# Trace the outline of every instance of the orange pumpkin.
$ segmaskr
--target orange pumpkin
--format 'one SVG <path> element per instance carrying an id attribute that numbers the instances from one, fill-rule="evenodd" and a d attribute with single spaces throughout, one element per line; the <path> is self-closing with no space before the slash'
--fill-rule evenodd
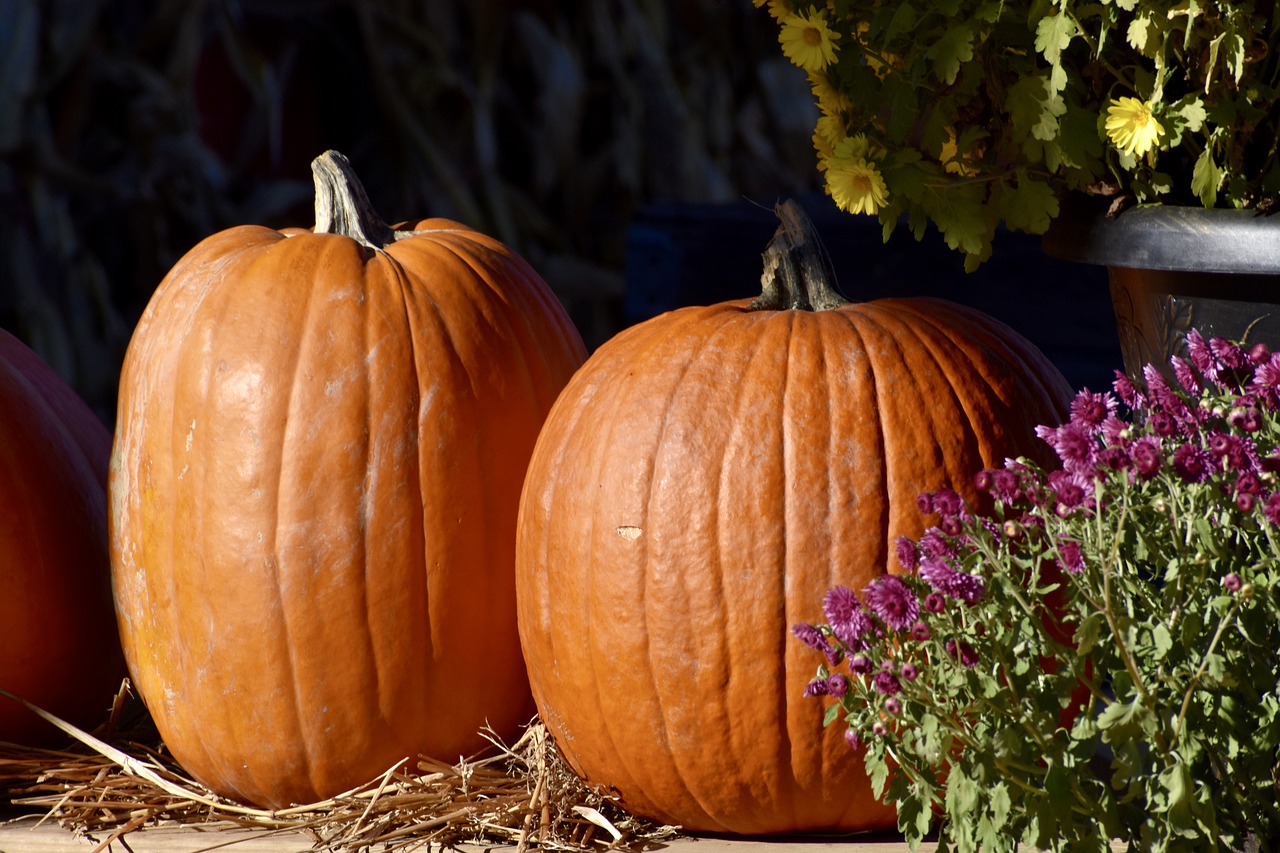
<path id="1" fill-rule="evenodd" d="M 699 831 L 747 834 L 890 828 L 894 811 L 874 800 L 859 757 L 843 740 L 841 725 L 823 729 L 823 702 L 801 696 L 820 659 L 788 634 L 792 623 L 820 620 L 822 596 L 836 582 L 858 589 L 880 573 L 896 570 L 894 540 L 922 533 L 916 495 L 945 485 L 974 498 L 970 480 L 981 467 L 1044 449 L 1033 428 L 1065 417 L 1072 389 L 1061 375 L 1028 341 L 986 315 L 939 300 L 892 299 L 849 305 L 828 286 L 797 208 L 790 206 L 766 258 L 766 293 L 759 299 L 676 310 L 628 329 L 595 351 L 561 394 L 535 447 L 522 498 L 517 548 L 517 586 L 521 637 L 537 706 L 563 755 L 586 780 L 617 789 L 624 807 L 649 818 Z"/>
<path id="2" fill-rule="evenodd" d="M 402 758 L 426 754 L 449 761 L 481 751 L 485 724 L 509 738 L 534 714 L 516 631 L 513 574 L 515 522 L 522 479 L 537 432 L 556 395 L 585 355 L 584 345 L 554 295 L 530 266 L 507 247 L 458 223 L 435 218 L 388 228 L 373 213 L 346 159 L 332 152 L 316 159 L 316 232 L 241 226 L 215 234 L 194 247 L 161 282 L 133 335 L 124 363 L 111 476 L 111 556 L 120 630 L 135 683 L 177 761 L 212 789 L 240 801 L 272 807 L 324 798 L 368 780 Z"/>
<path id="3" fill-rule="evenodd" d="M 106 477 L 111 435 L 90 409 L 54 371 L 14 336 L 0 329 L 0 687 L 73 723 L 91 728 L 104 720 L 125 673 L 112 608 L 106 532 Z M 60 737 L 60 732 L 14 701 L 0 697 L 0 741 L 42 743 Z"/>

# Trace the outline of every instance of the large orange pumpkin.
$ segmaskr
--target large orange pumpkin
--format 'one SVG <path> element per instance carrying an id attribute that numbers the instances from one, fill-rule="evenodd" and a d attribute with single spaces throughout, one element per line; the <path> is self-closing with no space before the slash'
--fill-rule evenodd
<path id="1" fill-rule="evenodd" d="M 921 533 L 917 494 L 946 485 L 973 497 L 970 479 L 981 467 L 1044 448 L 1033 434 L 1035 424 L 1060 422 L 1072 391 L 1059 372 L 1026 340 L 988 316 L 943 301 L 899 299 L 847 305 L 826 283 L 796 208 L 790 207 L 767 255 L 766 292 L 760 299 L 676 310 L 626 330 L 596 351 L 565 389 L 547 420 L 532 458 L 522 499 L 517 552 L 517 583 L 521 636 L 538 709 L 564 756 L 585 779 L 617 789 L 623 805 L 643 816 L 695 830 L 746 834 L 890 828 L 894 811 L 874 800 L 858 754 L 845 743 L 839 725 L 823 730 L 823 702 L 801 696 L 820 660 L 788 634 L 792 623 L 820 620 L 822 595 L 836 582 L 858 589 L 880 573 L 895 570 L 895 537 Z"/>
<path id="2" fill-rule="evenodd" d="M 14 336 L 0 329 L 0 687 L 80 726 L 92 727 L 105 720 L 114 694 L 125 673 L 112 608 L 106 532 L 106 477 L 111 435 L 90 409 L 54 371 Z M 41 743 L 61 736 L 58 731 L 13 700 L 0 698 L 0 741 Z"/>
<path id="3" fill-rule="evenodd" d="M 501 243 L 454 222 L 432 219 L 388 228 L 373 214 L 346 160 L 331 152 L 316 160 L 316 232 L 243 226 L 215 234 L 194 247 L 162 281 L 135 332 L 124 363 L 111 476 L 111 550 L 119 623 L 130 670 L 166 744 L 184 767 L 215 791 L 241 801 L 274 807 L 324 798 L 370 779 L 402 758 L 426 754 L 451 761 L 484 748 L 484 726 L 511 738 L 533 713 L 515 622 L 513 567 L 515 522 L 523 474 L 541 422 L 561 387 L 586 355 L 583 344 L 556 298 L 531 267 Z"/>

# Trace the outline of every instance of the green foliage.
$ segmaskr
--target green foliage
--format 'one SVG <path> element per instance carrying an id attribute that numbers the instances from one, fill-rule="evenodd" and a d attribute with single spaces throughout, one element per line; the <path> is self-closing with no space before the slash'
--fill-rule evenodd
<path id="1" fill-rule="evenodd" d="M 951 491 L 921 497 L 935 523 L 918 542 L 901 540 L 897 553 L 907 575 L 878 579 L 860 592 L 837 586 L 823 601 L 825 624 L 795 627 L 798 638 L 827 655 L 807 693 L 838 697 L 827 720 L 847 724 L 879 796 L 898 805 L 899 827 L 915 848 L 933 827 L 958 851 L 1013 851 L 1023 844 L 1050 851 L 1106 851 L 1113 838 L 1145 851 L 1241 850 L 1250 836 L 1263 850 L 1280 848 L 1280 355 L 1218 341 L 1207 343 L 1192 333 L 1191 363 L 1176 361 L 1180 390 L 1149 368 L 1145 389 L 1119 379 L 1115 394 L 1079 393 L 1067 424 L 1038 431 L 1060 456 L 1062 468 L 1048 472 L 1020 459 L 976 476 L 987 510 L 973 511 Z"/>
<path id="2" fill-rule="evenodd" d="M 1272 49 L 1280 23 L 1274 4 L 1225 3 L 1218 0 L 947 0 L 758 0 L 784 29 L 797 24 L 794 14 L 820 15 L 838 47 L 835 63 L 805 65 L 824 116 L 815 138 L 820 169 L 831 179 L 830 149 L 843 136 L 864 136 L 881 155 L 874 163 L 883 173 L 889 201 L 877 211 L 889 235 L 902 215 L 918 238 L 928 222 L 974 266 L 989 255 L 996 225 L 1041 234 L 1057 214 L 1057 198 L 1069 191 L 1101 193 L 1131 203 L 1173 203 L 1228 207 L 1269 207 L 1280 187 L 1276 140 L 1280 135 L 1280 56 Z M 934 166 L 922 191 L 919 175 L 892 169 L 909 150 Z M 832 189 L 837 205 L 854 210 L 857 202 Z M 1021 189 L 1016 205 L 1009 202 L 1009 187 Z"/>

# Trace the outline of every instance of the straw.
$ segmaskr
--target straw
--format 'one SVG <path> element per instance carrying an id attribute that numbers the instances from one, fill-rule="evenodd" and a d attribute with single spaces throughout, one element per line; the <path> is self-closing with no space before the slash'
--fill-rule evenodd
<path id="1" fill-rule="evenodd" d="M 495 747 L 488 754 L 452 764 L 427 757 L 401 761 L 367 783 L 325 801 L 274 810 L 257 809 L 222 798 L 194 780 L 166 754 L 144 713 L 124 732 L 116 728 L 132 698 L 126 682 L 104 729 L 93 735 L 5 691 L 0 694 L 21 702 L 75 740 L 66 748 L 36 748 L 0 742 L 0 804 L 7 798 L 18 809 L 45 811 L 39 822 L 54 821 L 76 835 L 106 836 L 97 849 L 102 851 L 129 833 L 155 826 L 188 826 L 206 829 L 242 828 L 306 835 L 316 851 L 401 850 L 469 843 L 514 844 L 518 850 L 648 849 L 666 844 L 677 834 L 677 828 L 655 825 L 628 814 L 609 793 L 581 782 L 557 750 L 543 723 L 534 718 L 515 744 L 505 745 L 490 730 L 481 732 Z"/>

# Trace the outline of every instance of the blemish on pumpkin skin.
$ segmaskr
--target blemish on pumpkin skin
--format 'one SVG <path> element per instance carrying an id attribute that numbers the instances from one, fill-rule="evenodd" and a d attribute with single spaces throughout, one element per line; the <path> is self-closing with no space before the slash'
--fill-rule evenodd
<path id="1" fill-rule="evenodd" d="M 643 534 L 643 529 L 633 526 L 619 526 L 615 529 L 619 536 L 630 541 L 637 541 Z"/>

